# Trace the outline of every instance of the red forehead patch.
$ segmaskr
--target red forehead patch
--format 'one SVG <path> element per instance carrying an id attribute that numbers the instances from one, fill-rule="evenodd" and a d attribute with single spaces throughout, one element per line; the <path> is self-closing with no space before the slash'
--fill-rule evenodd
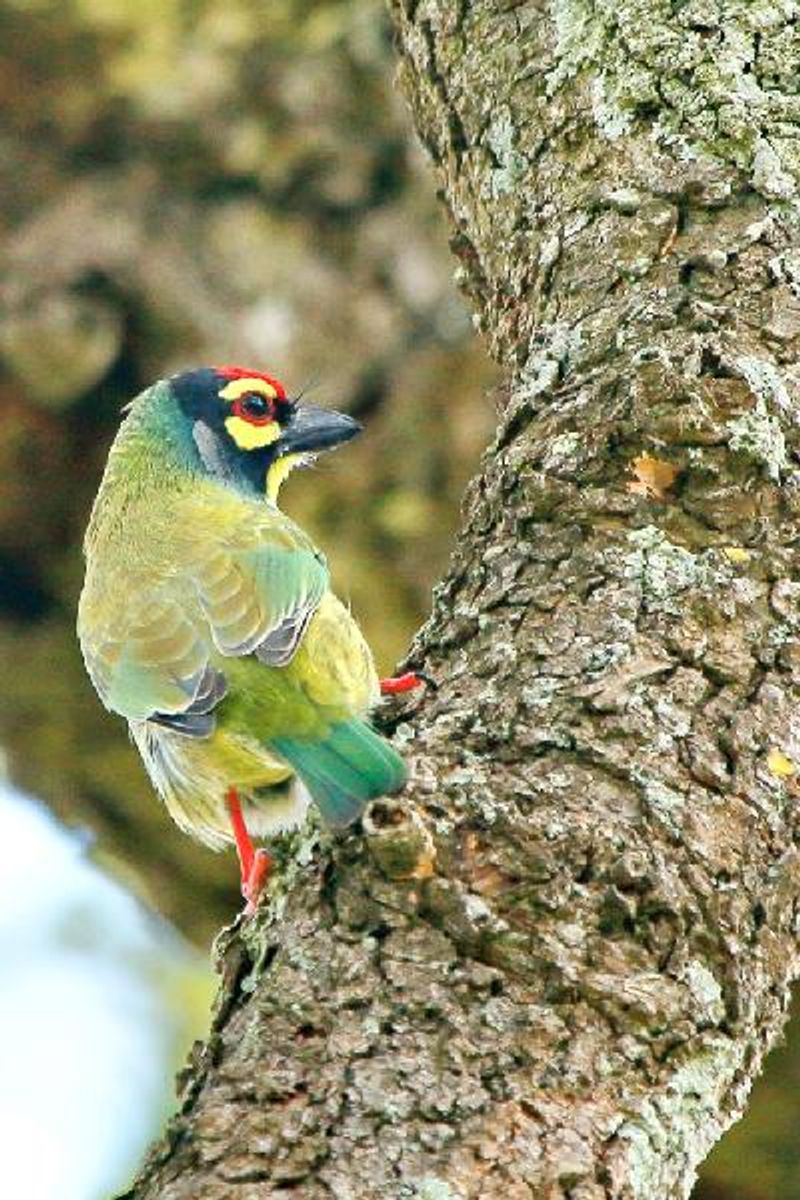
<path id="1" fill-rule="evenodd" d="M 283 385 L 276 379 L 262 372 L 231 365 L 213 367 L 213 370 L 221 377 L 230 380 L 249 378 L 261 379 L 271 386 L 276 392 L 278 399 L 286 399 L 286 394 Z"/>

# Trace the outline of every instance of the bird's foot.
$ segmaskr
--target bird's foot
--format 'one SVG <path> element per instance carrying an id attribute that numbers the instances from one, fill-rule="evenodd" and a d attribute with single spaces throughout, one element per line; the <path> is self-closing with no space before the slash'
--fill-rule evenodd
<path id="1" fill-rule="evenodd" d="M 235 788 L 229 788 L 226 798 L 226 804 L 230 818 L 240 866 L 242 896 L 246 899 L 245 916 L 250 916 L 255 913 L 260 896 L 265 886 L 273 860 L 265 849 L 255 849 L 246 826 L 238 794 Z"/>
<path id="2" fill-rule="evenodd" d="M 436 691 L 436 683 L 430 676 L 422 672 L 416 672 L 412 671 L 396 677 L 391 677 L 380 680 L 380 687 L 381 695 L 394 695 L 404 693 L 424 685 Z"/>
<path id="3" fill-rule="evenodd" d="M 256 912 L 259 900 L 267 881 L 272 865 L 272 858 L 266 850 L 259 849 L 254 852 L 253 861 L 247 879 L 242 880 L 242 894 L 246 901 L 244 912 L 245 916 L 251 916 Z"/>

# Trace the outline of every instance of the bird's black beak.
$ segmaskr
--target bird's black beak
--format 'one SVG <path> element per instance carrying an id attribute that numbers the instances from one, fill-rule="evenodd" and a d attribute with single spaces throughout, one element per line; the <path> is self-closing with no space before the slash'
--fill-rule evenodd
<path id="1" fill-rule="evenodd" d="M 307 404 L 297 405 L 277 444 L 282 454 L 313 452 L 329 449 L 356 436 L 363 429 L 360 423 L 348 415 Z"/>

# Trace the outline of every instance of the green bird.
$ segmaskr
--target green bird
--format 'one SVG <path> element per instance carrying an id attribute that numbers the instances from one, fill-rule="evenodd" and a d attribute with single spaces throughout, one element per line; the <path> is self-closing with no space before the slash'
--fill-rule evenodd
<path id="1" fill-rule="evenodd" d="M 406 690 L 420 681 L 412 674 L 380 682 L 368 647 L 348 608 L 331 591 L 326 559 L 300 527 L 278 508 L 279 487 L 293 468 L 358 434 L 361 426 L 351 417 L 290 399 L 279 381 L 258 371 L 221 367 L 193 370 L 156 383 L 133 400 L 113 444 L 85 538 L 86 577 L 79 605 L 78 633 L 87 670 L 105 707 L 125 717 L 151 779 L 178 825 L 214 849 L 234 840 L 239 854 L 243 892 L 252 912 L 269 870 L 269 855 L 254 848 L 249 833 L 261 836 L 300 825 L 312 798 L 328 826 L 346 826 L 358 817 L 369 800 L 401 789 L 407 776 L 400 756 L 369 724 L 369 712 L 382 694 Z"/>

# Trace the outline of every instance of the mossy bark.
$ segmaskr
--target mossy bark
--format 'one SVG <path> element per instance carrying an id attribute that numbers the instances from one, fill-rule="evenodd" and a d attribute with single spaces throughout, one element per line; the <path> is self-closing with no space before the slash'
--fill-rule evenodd
<path id="1" fill-rule="evenodd" d="M 383 1197 L 667 1200 L 688 1195 L 698 1162 L 741 1111 L 755 1072 L 785 1019 L 788 985 L 797 968 L 800 645 L 798 635 L 800 241 L 798 237 L 794 4 L 633 0 L 537 3 L 393 1 L 404 83 L 452 218 L 461 278 L 496 357 L 508 370 L 497 437 L 467 495 L 457 553 L 409 659 L 440 682 L 397 728 L 414 775 L 401 804 L 377 804 L 361 831 L 333 844 L 306 837 L 272 907 L 220 949 L 224 980 L 213 1035 L 188 1073 L 181 1111 L 130 1197 Z"/>

